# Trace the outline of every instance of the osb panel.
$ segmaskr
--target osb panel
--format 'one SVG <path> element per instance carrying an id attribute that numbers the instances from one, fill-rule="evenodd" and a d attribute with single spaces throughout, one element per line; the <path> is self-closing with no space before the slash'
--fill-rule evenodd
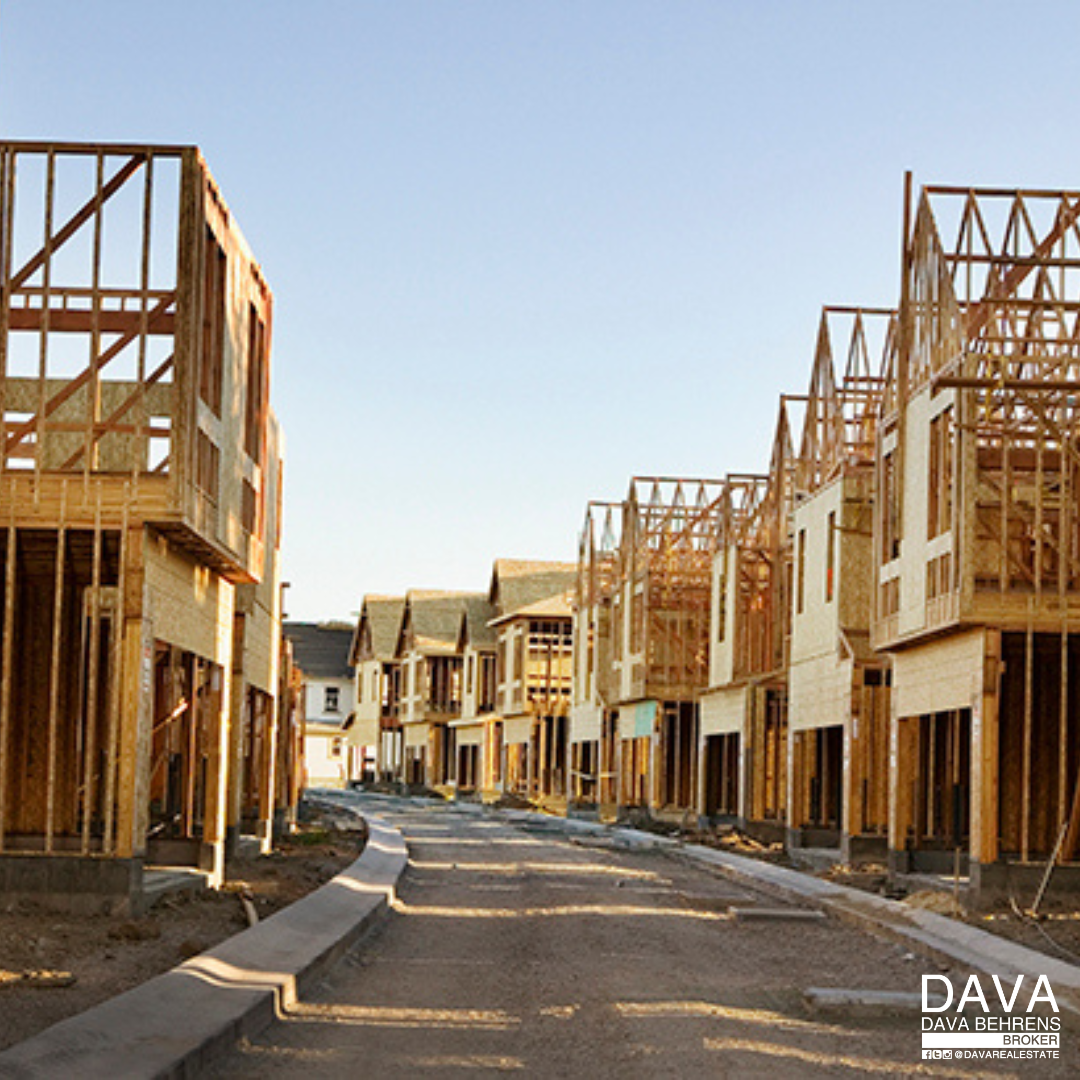
<path id="1" fill-rule="evenodd" d="M 484 742 L 484 726 L 481 724 L 473 725 L 455 728 L 455 734 L 456 742 L 458 747 L 470 746 L 482 746 Z"/>
<path id="2" fill-rule="evenodd" d="M 839 567 L 843 534 L 838 530 L 834 537 L 834 578 L 832 599 L 827 599 L 827 575 L 829 532 L 829 515 L 834 514 L 837 525 L 843 523 L 844 485 L 839 480 L 819 490 L 798 507 L 793 516 L 795 536 L 805 535 L 802 577 L 803 600 L 802 611 L 798 611 L 798 568 L 796 555 L 795 580 L 792 590 L 792 628 L 791 651 L 792 663 L 835 651 L 839 633 Z"/>
<path id="3" fill-rule="evenodd" d="M 902 717 L 918 716 L 942 711 L 971 707 L 981 694 L 984 670 L 984 631 L 979 629 L 954 635 L 893 654 L 893 691 L 896 700 L 895 715 Z"/>
<path id="4" fill-rule="evenodd" d="M 792 731 L 816 728 L 846 723 L 850 710 L 853 674 L 853 660 L 838 659 L 835 652 L 793 664 L 789 673 L 789 726 Z"/>
<path id="5" fill-rule="evenodd" d="M 422 748 L 427 747 L 430 724 L 426 723 L 417 723 L 404 726 L 404 745 L 409 748 L 416 747 Z"/>
<path id="6" fill-rule="evenodd" d="M 709 685 L 723 685 L 731 681 L 734 676 L 734 650 L 736 631 L 735 621 L 736 595 L 735 568 L 736 564 L 734 547 L 728 547 L 719 552 L 714 559 L 710 613 L 709 652 Z M 725 606 L 725 632 L 723 641 L 718 641 L 719 593 L 721 581 L 725 584 L 727 596 Z"/>
<path id="7" fill-rule="evenodd" d="M 748 714 L 750 689 L 746 685 L 711 691 L 702 695 L 700 703 L 700 733 L 702 737 L 721 734 L 740 733 L 744 731 Z"/>
<path id="8" fill-rule="evenodd" d="M 602 708 L 595 704 L 580 704 L 572 707 L 570 712 L 569 739 L 570 743 L 576 743 L 599 740 L 601 736 Z"/>
<path id="9" fill-rule="evenodd" d="M 245 682 L 274 696 L 277 692 L 279 657 L 280 624 L 272 613 L 257 602 L 252 613 L 248 616 L 245 629 L 243 667 Z"/>
<path id="10" fill-rule="evenodd" d="M 148 615 L 152 619 L 155 637 L 228 668 L 231 656 L 234 587 L 169 544 L 164 538 L 147 536 L 145 578 Z"/>
<path id="11" fill-rule="evenodd" d="M 530 715 L 504 719 L 503 742 L 507 745 L 516 745 L 529 742 L 535 723 Z"/>

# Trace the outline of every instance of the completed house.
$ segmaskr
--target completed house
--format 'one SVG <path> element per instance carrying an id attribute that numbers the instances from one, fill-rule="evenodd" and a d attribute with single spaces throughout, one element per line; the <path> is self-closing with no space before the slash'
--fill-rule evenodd
<path id="1" fill-rule="evenodd" d="M 356 748 L 349 746 L 348 732 L 355 720 L 354 707 L 355 682 L 350 659 L 352 628 L 349 624 L 332 622 L 319 623 L 287 622 L 283 629 L 292 644 L 295 665 L 301 673 L 303 684 L 306 787 L 340 788 L 362 777 L 364 764 Z"/>

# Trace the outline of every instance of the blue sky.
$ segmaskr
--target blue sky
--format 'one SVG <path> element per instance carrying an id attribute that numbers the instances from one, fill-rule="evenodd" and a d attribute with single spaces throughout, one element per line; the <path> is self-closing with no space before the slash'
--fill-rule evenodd
<path id="1" fill-rule="evenodd" d="M 411 587 L 484 588 L 495 556 L 572 559 L 586 499 L 620 499 L 633 473 L 713 477 L 764 468 L 780 393 L 805 391 L 821 305 L 895 303 L 903 171 L 912 168 L 917 182 L 1080 188 L 1075 112 L 1080 97 L 1079 10 L 1074 3 L 910 2 L 904 4 L 663 0 L 380 0 L 261 0 L 6 0 L 0 11 L 0 136 L 200 144 L 276 293 L 273 401 L 287 432 L 285 567 L 293 618 L 349 617 L 364 594 Z"/>

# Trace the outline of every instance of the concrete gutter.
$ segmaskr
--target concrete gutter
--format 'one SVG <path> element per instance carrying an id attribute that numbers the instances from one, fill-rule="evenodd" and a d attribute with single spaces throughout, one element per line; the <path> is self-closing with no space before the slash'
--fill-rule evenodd
<path id="1" fill-rule="evenodd" d="M 352 865 L 316 891 L 220 945 L 123 994 L 58 1024 L 0 1054 L 0 1076 L 13 1079 L 69 1076 L 85 1079 L 194 1077 L 202 1074 L 211 1062 L 231 1049 L 239 1038 L 255 1036 L 290 1006 L 364 935 L 388 907 L 407 862 L 407 849 L 399 831 L 365 814 L 369 832 L 364 852 Z"/>

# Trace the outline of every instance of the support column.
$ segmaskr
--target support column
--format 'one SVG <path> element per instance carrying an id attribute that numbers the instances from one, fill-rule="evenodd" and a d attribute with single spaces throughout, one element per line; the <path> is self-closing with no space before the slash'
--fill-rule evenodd
<path id="1" fill-rule="evenodd" d="M 150 619 L 144 618 L 145 532 L 141 527 L 125 528 L 122 558 L 121 586 L 117 616 L 121 662 L 116 765 L 117 771 L 116 854 L 123 859 L 144 856 L 149 813 L 148 804 L 153 695 L 153 634 Z"/>
<path id="2" fill-rule="evenodd" d="M 243 756 L 243 738 L 245 721 L 249 722 L 254 718 L 245 716 L 246 698 L 244 683 L 244 658 L 246 615 L 238 610 L 233 617 L 232 648 L 230 680 L 231 684 L 228 742 L 229 781 L 228 786 L 225 831 L 225 854 L 227 858 L 233 856 L 238 845 L 242 822 L 244 788 L 247 782 L 246 772 L 252 765 L 251 761 L 245 762 Z"/>
<path id="3" fill-rule="evenodd" d="M 202 868 L 210 873 L 212 885 L 219 884 L 224 876 L 224 851 L 228 781 L 229 777 L 230 680 L 227 676 L 231 660 L 227 655 L 223 664 L 214 664 L 210 671 L 210 700 L 208 704 L 208 723 L 206 733 L 208 752 L 203 831 Z"/>
<path id="4" fill-rule="evenodd" d="M 971 734 L 970 854 L 972 862 L 986 865 L 998 860 L 999 780 L 999 706 L 1001 659 L 1001 631 L 988 630 L 985 635 L 983 667 L 980 690 L 973 700 Z"/>

